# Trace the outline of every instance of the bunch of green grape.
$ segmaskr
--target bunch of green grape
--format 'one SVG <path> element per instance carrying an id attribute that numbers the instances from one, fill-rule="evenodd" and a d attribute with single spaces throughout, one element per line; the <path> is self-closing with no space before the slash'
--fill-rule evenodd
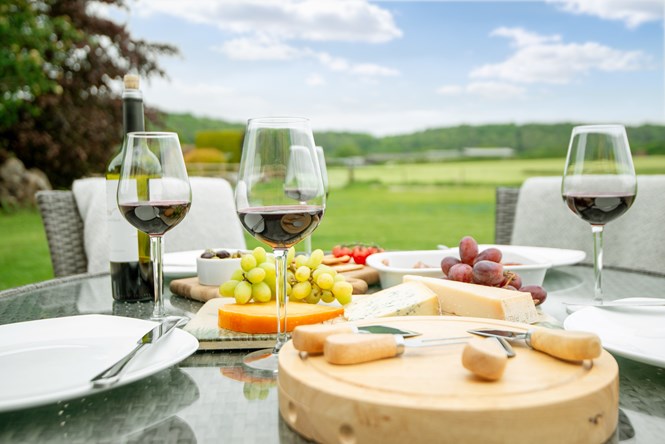
<path id="1" fill-rule="evenodd" d="M 327 303 L 333 302 L 336 298 L 340 304 L 344 305 L 352 301 L 353 286 L 345 280 L 344 276 L 338 273 L 330 267 L 322 264 L 324 253 L 319 249 L 313 251 L 310 256 L 302 255 L 295 256 L 295 249 L 290 248 L 286 259 L 288 264 L 286 292 L 290 300 L 316 304 L 322 300 Z M 263 247 L 257 247 L 249 254 L 241 255 L 241 268 L 234 272 L 230 280 L 222 284 L 219 289 L 220 295 L 227 297 L 234 297 L 237 304 L 245 304 L 251 301 L 260 302 L 267 302 L 275 298 L 276 272 L 274 256 L 268 255 Z"/>
<path id="2" fill-rule="evenodd" d="M 291 261 L 287 275 L 287 293 L 290 300 L 293 300 L 315 304 L 322 300 L 327 303 L 333 302 L 336 298 L 340 304 L 345 305 L 352 301 L 353 286 L 345 280 L 344 276 L 329 266 L 322 264 L 324 254 L 321 249 L 313 250 L 310 256 L 302 255 L 297 256 Z M 292 290 L 288 290 L 289 285 Z"/>

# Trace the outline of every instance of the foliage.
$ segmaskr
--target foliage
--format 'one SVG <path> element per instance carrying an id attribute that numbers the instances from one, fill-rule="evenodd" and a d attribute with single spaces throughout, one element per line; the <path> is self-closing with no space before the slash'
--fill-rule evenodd
<path id="1" fill-rule="evenodd" d="M 210 147 L 218 149 L 226 154 L 229 162 L 234 163 L 239 163 L 242 149 L 244 134 L 243 130 L 227 129 L 226 130 L 212 131 L 202 131 L 197 133 L 195 139 L 195 143 L 197 147 Z"/>
<path id="2" fill-rule="evenodd" d="M 181 143 L 186 144 L 195 144 L 196 136 L 198 132 L 210 130 L 223 130 L 227 129 L 244 130 L 245 125 L 237 123 L 231 123 L 221 120 L 203 117 L 198 117 L 188 113 L 181 114 L 175 113 L 162 113 L 161 118 L 162 125 L 157 129 L 167 131 L 174 131 L 178 133 Z"/>
<path id="3" fill-rule="evenodd" d="M 69 187 L 73 179 L 95 172 L 101 172 L 121 140 L 121 103 L 113 84 L 130 70 L 145 78 L 165 75 L 157 63 L 157 56 L 176 54 L 176 49 L 167 45 L 150 43 L 132 38 L 125 26 L 92 14 L 89 7 L 95 2 L 88 0 L 59 1 L 55 0 L 19 0 L 10 5 L 2 5 L 0 24 L 2 47 L 0 66 L 1 91 L 0 138 L 0 159 L 14 154 L 29 168 L 36 167 L 45 172 L 55 187 Z M 125 0 L 101 0 L 102 3 L 125 7 Z"/>
<path id="4" fill-rule="evenodd" d="M 184 154 L 184 159 L 187 164 L 194 163 L 222 163 L 226 162 L 226 154 L 215 148 L 196 148 Z"/>

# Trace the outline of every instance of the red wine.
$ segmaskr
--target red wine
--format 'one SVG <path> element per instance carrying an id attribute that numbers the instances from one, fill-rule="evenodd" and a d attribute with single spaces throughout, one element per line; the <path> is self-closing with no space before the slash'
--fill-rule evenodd
<path id="1" fill-rule="evenodd" d="M 292 206 L 273 206 L 249 208 L 237 212 L 241 223 L 250 234 L 259 240 L 273 247 L 291 247 L 313 232 L 320 222 L 323 216 L 323 207 L 310 205 L 294 205 Z"/>
<path id="2" fill-rule="evenodd" d="M 136 228 L 150 235 L 162 235 L 183 220 L 189 210 L 191 203 L 186 201 L 157 201 L 153 202 L 137 202 L 122 204 L 119 207 L 124 217 Z"/>
<path id="3" fill-rule="evenodd" d="M 563 197 L 568 207 L 582 219 L 594 225 L 603 225 L 624 214 L 631 206 L 635 198 L 635 194 L 588 194 L 581 193 L 577 194 L 564 194 Z"/>

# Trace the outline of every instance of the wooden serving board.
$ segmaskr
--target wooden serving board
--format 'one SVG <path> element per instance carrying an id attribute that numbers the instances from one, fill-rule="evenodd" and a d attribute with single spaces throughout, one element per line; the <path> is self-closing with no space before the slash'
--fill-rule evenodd
<path id="1" fill-rule="evenodd" d="M 301 357 L 290 341 L 280 351 L 278 381 L 280 414 L 291 427 L 307 438 L 319 442 L 362 443 L 446 442 L 455 443 L 605 443 L 615 431 L 618 420 L 618 367 L 613 357 L 604 351 L 599 359 L 582 363 L 562 361 L 515 343 L 516 357 L 509 359 L 503 378 L 495 382 L 484 381 L 471 374 L 461 365 L 461 353 L 465 344 L 423 348 L 407 348 L 403 356 L 372 362 L 345 366 L 328 364 L 322 356 Z M 464 336 L 473 328 L 509 328 L 516 331 L 526 331 L 527 325 L 495 320 L 459 317 L 427 317 L 382 318 L 379 323 L 422 332 L 422 338 Z"/>

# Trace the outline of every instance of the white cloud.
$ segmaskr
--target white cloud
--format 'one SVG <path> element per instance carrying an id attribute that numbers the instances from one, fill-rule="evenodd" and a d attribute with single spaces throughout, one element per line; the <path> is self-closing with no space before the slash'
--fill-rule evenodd
<path id="1" fill-rule="evenodd" d="M 313 87 L 322 86 L 326 84 L 326 80 L 320 74 L 314 73 L 307 77 L 305 81 L 307 85 Z"/>
<path id="2" fill-rule="evenodd" d="M 193 1 L 171 0 L 143 0 L 132 6 L 133 10 L 142 15 L 167 14 L 195 23 L 216 26 L 223 30 L 239 34 L 253 34 L 259 29 L 261 33 L 284 39 L 299 39 L 313 41 L 340 41 L 377 43 L 389 41 L 402 36 L 402 32 L 396 25 L 391 12 L 365 0 L 328 1 L 314 0 L 200 0 Z"/>
<path id="3" fill-rule="evenodd" d="M 371 63 L 362 63 L 354 64 L 343 58 L 334 56 L 324 52 L 318 52 L 308 48 L 298 48 L 286 44 L 281 41 L 262 35 L 254 38 L 242 37 L 224 42 L 221 46 L 212 47 L 217 51 L 222 53 L 231 59 L 251 61 L 268 60 L 277 60 L 286 61 L 301 58 L 313 58 L 330 70 L 338 72 L 343 72 L 364 77 L 374 77 L 397 76 L 401 74 L 398 70 Z"/>
<path id="4" fill-rule="evenodd" d="M 486 99 L 501 100 L 523 97 L 526 91 L 525 88 L 508 83 L 491 81 L 485 82 L 471 82 L 465 86 L 455 85 L 446 85 L 441 87 L 436 90 L 438 94 L 450 96 L 471 95 L 481 97 Z"/>
<path id="5" fill-rule="evenodd" d="M 630 28 L 634 28 L 648 22 L 663 20 L 665 13 L 665 5 L 662 0 L 546 0 L 556 5 L 562 10 L 576 14 L 583 14 L 596 16 L 608 20 L 617 20 L 622 21 Z"/>
<path id="6" fill-rule="evenodd" d="M 569 83 L 580 75 L 584 75 L 594 70 L 610 72 L 615 71 L 632 71 L 646 68 L 650 62 L 650 58 L 642 51 L 625 51 L 612 48 L 595 42 L 577 43 L 562 43 L 559 36 L 541 36 L 526 31 L 520 28 L 499 28 L 490 34 L 512 38 L 517 51 L 503 62 L 483 65 L 471 71 L 470 77 L 477 79 L 493 79 L 521 83 L 538 83 L 561 84 Z"/>

